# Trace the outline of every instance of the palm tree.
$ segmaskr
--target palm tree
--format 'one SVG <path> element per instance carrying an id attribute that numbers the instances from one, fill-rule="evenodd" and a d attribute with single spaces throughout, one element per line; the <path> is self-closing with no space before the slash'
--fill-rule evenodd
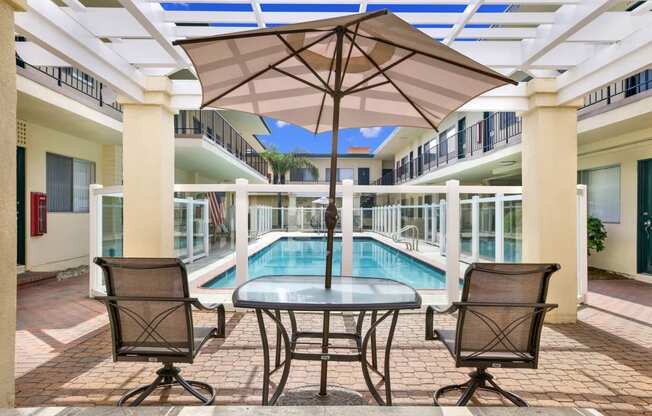
<path id="1" fill-rule="evenodd" d="M 280 152 L 274 148 L 271 148 L 262 152 L 261 155 L 265 160 L 267 160 L 272 170 L 274 184 L 285 184 L 285 175 L 289 172 L 295 169 L 305 168 L 308 169 L 314 179 L 317 180 L 319 172 L 316 166 L 307 158 L 302 156 L 297 156 L 294 152 L 284 153 Z"/>
<path id="2" fill-rule="evenodd" d="M 283 153 L 274 148 L 271 148 L 262 152 L 261 155 L 268 162 L 273 174 L 273 184 L 285 184 L 285 175 L 294 169 L 307 168 L 315 181 L 318 180 L 319 172 L 317 167 L 307 158 L 302 156 L 297 156 L 294 152 Z M 277 207 L 282 208 L 282 193 L 277 193 Z M 279 225 L 281 222 L 282 210 L 278 209 L 277 221 Z"/>

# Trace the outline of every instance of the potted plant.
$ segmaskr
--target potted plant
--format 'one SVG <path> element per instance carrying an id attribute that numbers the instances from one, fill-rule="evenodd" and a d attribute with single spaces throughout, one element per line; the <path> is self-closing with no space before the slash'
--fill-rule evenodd
<path id="1" fill-rule="evenodd" d="M 587 220 L 587 247 L 588 255 L 590 255 L 592 250 L 599 252 L 603 250 L 605 246 L 604 244 L 607 237 L 607 232 L 603 223 L 601 220 L 595 217 L 589 216 Z"/>

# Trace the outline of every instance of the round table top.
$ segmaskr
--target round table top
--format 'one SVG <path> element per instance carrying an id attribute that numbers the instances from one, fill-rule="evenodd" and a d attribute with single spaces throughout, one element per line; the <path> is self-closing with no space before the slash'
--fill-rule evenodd
<path id="1" fill-rule="evenodd" d="M 419 309 L 421 305 L 421 298 L 416 290 L 405 284 L 394 280 L 383 278 L 359 277 L 347 277 L 333 276 L 331 289 L 324 289 L 324 276 L 281 276 L 264 276 L 247 281 L 236 289 L 233 294 L 233 307 L 261 309 L 271 309 L 305 311 L 350 311 L 375 310 Z"/>

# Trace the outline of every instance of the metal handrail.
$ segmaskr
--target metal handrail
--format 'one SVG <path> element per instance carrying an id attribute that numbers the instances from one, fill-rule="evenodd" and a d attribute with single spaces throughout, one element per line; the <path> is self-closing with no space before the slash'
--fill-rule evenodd
<path id="1" fill-rule="evenodd" d="M 403 242 L 406 244 L 406 248 L 410 251 L 417 250 L 418 252 L 419 232 L 418 228 L 414 225 L 408 225 L 403 227 L 398 231 L 392 234 L 392 238 L 394 242 L 399 243 Z M 411 243 L 410 240 L 405 240 L 401 239 L 401 236 L 404 232 L 414 230 L 414 235 Z"/>

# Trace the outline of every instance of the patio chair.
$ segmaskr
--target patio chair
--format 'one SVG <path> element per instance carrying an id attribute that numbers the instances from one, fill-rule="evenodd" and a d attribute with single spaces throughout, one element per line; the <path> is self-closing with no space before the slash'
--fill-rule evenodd
<path id="1" fill-rule="evenodd" d="M 434 405 L 438 405 L 439 398 L 445 393 L 457 390 L 462 391 L 457 406 L 465 406 L 477 389 L 489 390 L 503 396 L 518 406 L 528 406 L 524 400 L 512 393 L 505 391 L 493 380 L 493 376 L 487 372 L 487 368 L 523 368 L 536 369 L 538 364 L 539 344 L 545 314 L 558 306 L 545 303 L 549 280 L 552 274 L 561 268 L 558 264 L 499 264 L 478 263 L 470 265 L 465 274 L 461 301 L 452 303 L 447 309 L 428 306 L 426 314 L 426 339 L 442 341 L 456 361 L 456 367 L 471 367 L 477 369 L 469 374 L 470 379 L 463 384 L 444 386 L 434 393 Z M 455 330 L 433 329 L 433 313 L 449 314 L 457 311 L 457 325 Z"/>
<path id="2" fill-rule="evenodd" d="M 141 362 L 163 362 L 163 367 L 158 370 L 156 379 L 150 384 L 133 389 L 120 398 L 117 404 L 121 406 L 134 397 L 129 406 L 137 406 L 157 388 L 166 388 L 179 385 L 206 405 L 214 402 L 215 390 L 209 385 L 202 382 L 185 380 L 174 363 L 193 363 L 195 357 L 208 339 L 225 337 L 225 311 L 223 305 L 203 305 L 196 299 L 189 296 L 187 272 L 182 261 L 172 258 L 128 258 L 106 257 L 93 260 L 103 269 L 107 296 L 98 298 L 106 304 L 110 321 L 113 357 L 114 361 Z M 192 306 L 201 310 L 215 312 L 217 316 L 217 325 L 209 327 L 193 327 Z M 201 393 L 196 388 L 203 390 L 208 394 Z"/>

